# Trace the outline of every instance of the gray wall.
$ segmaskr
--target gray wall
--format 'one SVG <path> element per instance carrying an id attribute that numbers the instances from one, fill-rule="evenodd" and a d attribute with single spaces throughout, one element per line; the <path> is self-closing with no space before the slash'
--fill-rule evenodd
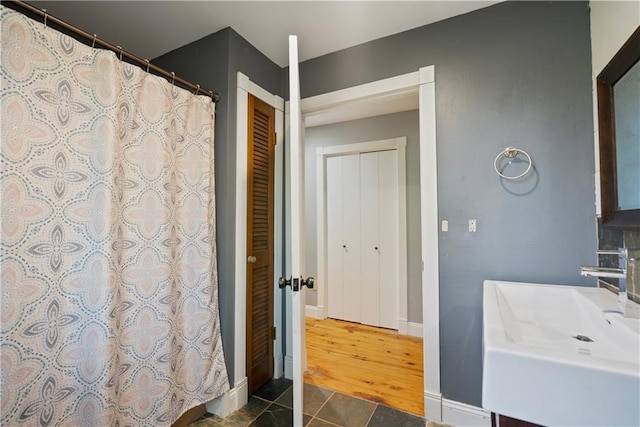
<path id="1" fill-rule="evenodd" d="M 231 28 L 226 28 L 216 33 L 177 49 L 153 60 L 154 64 L 171 71 L 184 78 L 210 90 L 214 90 L 220 93 L 222 99 L 216 104 L 215 157 L 217 235 L 219 294 L 222 339 L 229 378 L 233 387 L 234 358 L 235 272 L 235 209 L 236 97 L 237 71 L 242 72 L 259 85 L 276 95 L 280 95 L 281 68 L 266 57 Z"/>
<path id="2" fill-rule="evenodd" d="M 589 11 L 587 2 L 505 2 L 494 6 L 301 63 L 302 97 L 310 96 L 418 70 L 421 66 L 436 65 L 436 117 L 437 121 L 439 216 L 450 221 L 450 232 L 440 234 L 441 387 L 445 398 L 481 406 L 482 281 L 487 278 L 540 282 L 594 285 L 596 281 L 578 276 L 579 265 L 595 262 L 594 160 L 589 37 Z M 235 225 L 235 149 L 235 72 L 238 68 L 274 94 L 286 89 L 286 70 L 280 70 L 232 30 L 227 29 L 161 57 L 156 63 L 223 95 L 217 109 L 216 148 L 220 298 L 224 344 L 229 372 L 233 373 L 233 264 Z M 493 157 L 507 145 L 516 145 L 528 151 L 534 158 L 536 172 L 523 181 L 503 185 L 493 171 Z M 478 232 L 472 235 L 465 230 L 468 218 L 478 219 Z"/>
<path id="3" fill-rule="evenodd" d="M 316 230 L 317 225 L 316 180 L 316 148 L 407 136 L 406 159 L 407 208 L 408 262 L 408 321 L 422 323 L 422 311 L 420 221 L 419 149 L 419 123 L 418 110 L 404 112 L 306 129 L 305 148 L 305 197 L 306 267 L 308 275 L 317 277 L 317 247 Z M 317 301 L 315 292 L 307 292 L 307 304 L 316 305 Z"/>
<path id="4" fill-rule="evenodd" d="M 590 59 L 589 9 L 587 2 L 505 2 L 477 11 L 304 62 L 301 66 L 302 97 L 306 97 L 418 70 L 421 66 L 436 65 L 436 116 L 437 124 L 439 217 L 449 220 L 449 232 L 440 234 L 440 287 L 441 385 L 443 397 L 481 407 L 482 343 L 482 281 L 492 279 L 584 285 L 595 285 L 595 280 L 579 277 L 579 265 L 595 262 L 594 162 Z M 494 157 L 508 145 L 518 146 L 532 154 L 537 171 L 521 181 L 503 184 L 493 170 Z M 469 218 L 478 219 L 478 232 L 471 234 L 466 231 Z"/>

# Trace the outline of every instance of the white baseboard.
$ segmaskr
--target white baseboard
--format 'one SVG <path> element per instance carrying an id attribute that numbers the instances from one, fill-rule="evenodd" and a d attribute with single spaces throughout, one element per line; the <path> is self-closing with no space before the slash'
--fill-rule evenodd
<path id="1" fill-rule="evenodd" d="M 248 400 L 248 380 L 246 377 L 236 383 L 234 388 L 221 396 L 211 401 L 206 403 L 206 409 L 208 413 L 212 413 L 223 419 L 246 404 Z"/>
<path id="2" fill-rule="evenodd" d="M 285 378 L 289 379 L 293 379 L 293 360 L 292 356 L 288 355 L 284 355 L 284 374 Z"/>
<path id="3" fill-rule="evenodd" d="M 405 319 L 400 319 L 398 326 L 398 331 L 400 335 L 407 335 L 417 337 L 423 337 L 423 324 L 420 323 L 410 322 Z"/>
<path id="4" fill-rule="evenodd" d="M 483 409 L 470 405 L 446 399 L 442 399 L 442 423 L 452 425 L 458 427 L 491 427 L 491 414 Z"/>
<path id="5" fill-rule="evenodd" d="M 284 358 L 283 354 L 277 354 L 274 358 L 274 373 L 273 377 L 275 378 L 279 378 L 283 376 L 284 372 Z"/>
<path id="6" fill-rule="evenodd" d="M 417 337 L 423 337 L 423 324 L 420 323 L 408 322 L 408 331 L 407 335 Z"/>
<path id="7" fill-rule="evenodd" d="M 440 393 L 433 393 L 426 391 L 424 393 L 424 400 L 425 418 L 430 421 L 438 423 L 442 423 L 442 398 Z"/>
<path id="8" fill-rule="evenodd" d="M 305 308 L 305 315 L 308 317 L 314 318 L 316 319 L 323 320 L 324 318 L 323 312 L 324 308 L 323 306 L 318 306 L 306 305 Z"/>

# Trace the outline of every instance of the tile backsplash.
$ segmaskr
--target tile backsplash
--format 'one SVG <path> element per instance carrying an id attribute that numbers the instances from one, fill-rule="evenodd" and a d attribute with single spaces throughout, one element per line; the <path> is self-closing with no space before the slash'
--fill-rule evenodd
<path id="1" fill-rule="evenodd" d="M 627 263 L 627 289 L 628 297 L 635 302 L 640 303 L 640 231 L 625 231 L 614 229 L 606 229 L 602 227 L 602 222 L 601 218 L 597 218 L 598 240 L 598 249 L 617 249 L 621 247 L 626 247 L 629 251 L 629 258 L 633 258 L 639 261 Z M 600 255 L 598 258 L 598 265 L 605 267 L 618 267 L 618 257 L 610 255 Z M 600 285 L 617 292 L 618 284 L 618 279 L 600 279 Z"/>
<path id="2" fill-rule="evenodd" d="M 640 231 L 624 231 L 623 236 L 625 246 L 629 251 L 628 275 L 627 273 L 628 281 L 628 294 L 633 301 L 640 303 Z"/>

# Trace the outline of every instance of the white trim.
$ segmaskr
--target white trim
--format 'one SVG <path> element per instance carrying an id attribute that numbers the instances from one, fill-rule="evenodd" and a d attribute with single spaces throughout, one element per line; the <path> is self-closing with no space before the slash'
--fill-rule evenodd
<path id="1" fill-rule="evenodd" d="M 418 82 L 420 77 L 418 72 L 366 84 L 310 98 L 303 100 L 303 109 L 305 109 L 305 122 L 307 127 L 311 127 L 394 113 L 418 109 Z M 374 92 L 376 96 L 368 96 Z"/>
<path id="2" fill-rule="evenodd" d="M 247 162 L 248 94 L 250 93 L 276 109 L 275 123 L 276 131 L 275 165 L 274 220 L 275 230 L 279 230 L 281 226 L 278 222 L 282 217 L 282 177 L 278 170 L 282 165 L 282 160 L 278 156 L 282 157 L 283 143 L 283 113 L 284 101 L 281 97 L 271 94 L 254 83 L 245 75 L 238 71 L 237 76 L 236 137 L 236 189 L 235 284 L 235 308 L 234 361 L 235 397 L 236 401 L 246 403 L 248 390 L 246 368 L 246 232 L 247 198 Z M 274 325 L 281 326 L 281 302 L 277 280 L 281 263 L 282 243 L 281 235 L 276 232 L 274 236 Z M 283 356 L 281 351 L 283 336 L 281 327 L 277 327 L 274 345 L 274 377 L 282 374 L 282 362 Z"/>
<path id="3" fill-rule="evenodd" d="M 423 271 L 422 275 L 423 305 L 423 351 L 425 391 L 436 394 L 440 394 L 440 368 L 439 309 L 439 270 L 437 172 L 435 97 L 435 75 L 434 66 L 420 69 L 421 80 L 419 92 L 420 162 L 421 214 L 421 247 Z"/>
<path id="4" fill-rule="evenodd" d="M 434 393 L 424 390 L 424 397 L 425 419 L 438 423 L 442 423 L 442 397 L 440 393 Z"/>
<path id="5" fill-rule="evenodd" d="M 250 80 L 247 76 L 240 72 L 238 72 L 237 81 L 237 87 L 242 89 L 246 92 L 250 93 L 254 96 L 281 112 L 284 112 L 284 99 L 281 97 L 270 93 Z"/>
<path id="6" fill-rule="evenodd" d="M 276 108 L 275 114 L 276 134 L 276 138 L 274 172 L 275 176 L 274 183 L 274 267 L 273 271 L 274 275 L 274 325 L 276 328 L 274 347 L 274 357 L 275 361 L 274 372 L 274 378 L 280 378 L 284 373 L 284 358 L 283 349 L 284 331 L 282 327 L 283 322 L 282 309 L 282 296 L 281 291 L 277 285 L 279 277 L 283 276 L 285 272 L 281 272 L 282 264 L 283 248 L 284 244 L 281 231 L 281 225 L 283 222 L 283 214 L 282 201 L 284 196 L 282 191 L 284 186 L 283 181 L 284 178 L 282 173 L 284 157 L 284 113 L 282 109 Z M 283 107 L 283 102 L 278 102 L 279 106 Z M 277 97 L 276 101 L 282 101 L 282 98 Z"/>
<path id="7" fill-rule="evenodd" d="M 417 337 L 423 337 L 423 326 L 421 323 L 409 322 L 405 319 L 400 318 L 399 323 L 398 334 L 405 335 Z"/>
<path id="8" fill-rule="evenodd" d="M 441 419 L 440 374 L 439 306 L 438 232 L 436 136 L 435 105 L 435 66 L 427 66 L 416 72 L 324 94 L 302 100 L 301 108 L 305 117 L 348 103 L 361 101 L 365 99 L 378 97 L 382 99 L 392 93 L 407 93 L 418 90 L 419 94 L 421 201 L 423 272 L 422 278 L 423 302 L 424 381 L 425 399 L 425 413 L 438 413 Z"/>
<path id="9" fill-rule="evenodd" d="M 238 379 L 246 380 L 246 261 L 246 243 L 247 181 L 247 133 L 248 119 L 247 115 L 248 107 L 248 92 L 238 86 L 237 93 L 236 163 L 236 208 L 235 275 L 236 281 L 235 294 L 234 375 L 235 384 L 234 388 L 238 387 Z M 239 74 L 238 82 L 242 81 Z"/>
<path id="10" fill-rule="evenodd" d="M 400 318 L 399 320 L 398 329 L 398 333 L 401 335 L 408 335 L 408 320 L 405 318 Z M 422 336 L 422 335 L 423 334 L 419 335 Z"/>
<path id="11" fill-rule="evenodd" d="M 324 307 L 320 305 L 314 306 L 316 305 L 306 305 L 305 308 L 305 315 L 308 317 L 321 320 L 327 318 L 323 316 L 324 312 Z"/>
<path id="12" fill-rule="evenodd" d="M 470 405 L 446 399 L 442 399 L 442 423 L 459 427 L 491 427 L 491 414 L 487 410 Z"/>
<path id="13" fill-rule="evenodd" d="M 326 158 L 330 157 L 388 150 L 397 150 L 398 192 L 399 260 L 398 279 L 399 283 L 398 296 L 398 311 L 399 323 L 408 316 L 407 276 L 406 191 L 406 137 L 397 137 L 397 138 L 333 146 L 321 147 L 316 147 L 316 185 L 317 191 L 316 198 L 317 226 L 317 276 L 316 286 L 318 298 L 318 306 L 323 308 L 318 318 L 323 319 L 327 317 L 328 304 L 327 287 L 326 279 L 328 275 L 326 262 L 327 258 L 326 201 L 327 196 L 326 187 Z"/>
<path id="14" fill-rule="evenodd" d="M 290 114 L 288 143 L 290 155 L 289 159 L 290 167 L 289 174 L 291 227 L 289 234 L 291 238 L 291 270 L 292 280 L 302 279 L 306 272 L 304 263 L 305 255 L 304 221 L 304 121 L 300 105 L 300 86 L 297 36 L 289 35 L 289 74 Z M 306 366 L 305 335 L 305 290 L 303 286 L 300 291 L 293 292 L 291 310 L 292 330 L 293 384 L 293 425 L 303 427 L 303 395 L 304 373 Z"/>
<path id="15" fill-rule="evenodd" d="M 248 382 L 246 377 L 240 381 L 236 382 L 236 386 L 228 392 L 217 398 L 206 403 L 206 409 L 208 413 L 217 415 L 221 418 L 224 418 L 245 405 L 248 400 Z"/>
<path id="16" fill-rule="evenodd" d="M 326 200 L 325 167 L 317 167 L 324 164 L 324 156 L 321 150 L 316 149 L 316 212 L 317 216 L 316 237 L 316 282 L 315 287 L 317 299 L 316 314 L 316 318 L 321 320 L 326 319 L 328 314 L 326 308 L 325 300 L 326 296 L 326 292 L 317 292 L 320 283 L 326 283 L 326 278 L 325 269 L 320 267 L 325 265 L 327 255 L 325 252 L 326 244 L 321 245 L 320 242 L 326 239 L 325 208 L 320 209 L 320 204 Z"/>
<path id="17" fill-rule="evenodd" d="M 292 356 L 288 354 L 284 356 L 284 374 L 285 378 L 293 380 L 293 358 Z"/>

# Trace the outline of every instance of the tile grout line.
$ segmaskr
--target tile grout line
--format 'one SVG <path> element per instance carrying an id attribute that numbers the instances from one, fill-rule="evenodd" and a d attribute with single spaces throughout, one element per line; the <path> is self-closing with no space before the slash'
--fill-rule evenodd
<path id="1" fill-rule="evenodd" d="M 271 401 L 254 395 L 249 396 L 249 400 L 252 396 L 253 397 L 267 403 L 267 404 L 263 410 L 261 411 L 254 417 L 253 418 L 249 424 L 250 427 L 252 424 L 274 404 L 275 404 L 277 399 L 281 397 L 286 391 L 286 390 L 277 396 L 276 400 Z M 284 405 L 280 405 L 283 406 L 284 408 Z M 242 409 L 241 407 L 240 410 Z"/>
<path id="2" fill-rule="evenodd" d="M 314 416 L 310 421 L 309 423 L 315 419 L 316 420 L 318 420 L 324 423 L 328 424 L 332 426 L 339 427 L 345 427 L 340 425 L 339 425 Z"/>
<path id="3" fill-rule="evenodd" d="M 333 395 L 337 393 L 333 390 L 327 388 L 324 390 L 329 390 L 331 393 L 320 407 L 316 412 L 311 418 L 312 419 L 308 421 L 311 422 L 314 418 L 321 421 L 337 426 L 338 425 L 331 422 L 318 417 L 317 415 L 319 414 L 333 396 Z M 304 407 L 302 411 L 304 415 Z"/>
<path id="4" fill-rule="evenodd" d="M 371 421 L 375 412 L 379 405 L 379 403 L 375 403 L 375 406 L 368 419 L 366 425 L 365 423 L 365 427 L 367 427 Z"/>
<path id="5" fill-rule="evenodd" d="M 325 401 L 315 413 L 312 417 L 313 418 L 317 418 L 317 416 L 320 412 L 325 406 L 331 398 L 336 392 L 332 390 L 328 389 L 325 390 L 331 390 L 331 393 L 327 399 Z M 323 421 L 325 421 L 324 419 Z"/>
<path id="6" fill-rule="evenodd" d="M 318 416 L 318 415 L 332 398 L 337 394 L 342 394 L 350 398 L 372 403 L 374 404 L 374 408 L 370 414 L 366 423 L 363 427 L 368 427 L 376 411 L 382 404 L 371 400 L 365 399 L 361 397 L 340 393 L 334 390 L 325 388 L 323 389 L 331 392 L 319 408 L 319 409 L 312 414 L 304 413 L 304 404 L 303 407 L 303 416 L 305 415 L 310 416 L 309 423 L 315 419 L 337 427 L 344 427 L 340 425 L 323 419 Z M 281 393 L 273 400 L 269 400 L 266 398 L 254 395 L 249 396 L 249 398 L 254 397 L 260 401 L 266 403 L 266 407 L 251 418 L 249 425 L 253 424 L 257 419 L 261 416 L 274 404 L 292 410 L 294 408 L 290 408 L 285 404 L 276 402 L 294 386 L 291 385 Z M 390 409 L 416 417 L 426 421 L 425 417 L 414 414 L 391 407 Z M 324 388 L 313 384 L 309 384 L 319 388 Z M 216 423 L 218 426 L 223 424 Z M 238 409 L 242 410 L 243 408 Z"/>

